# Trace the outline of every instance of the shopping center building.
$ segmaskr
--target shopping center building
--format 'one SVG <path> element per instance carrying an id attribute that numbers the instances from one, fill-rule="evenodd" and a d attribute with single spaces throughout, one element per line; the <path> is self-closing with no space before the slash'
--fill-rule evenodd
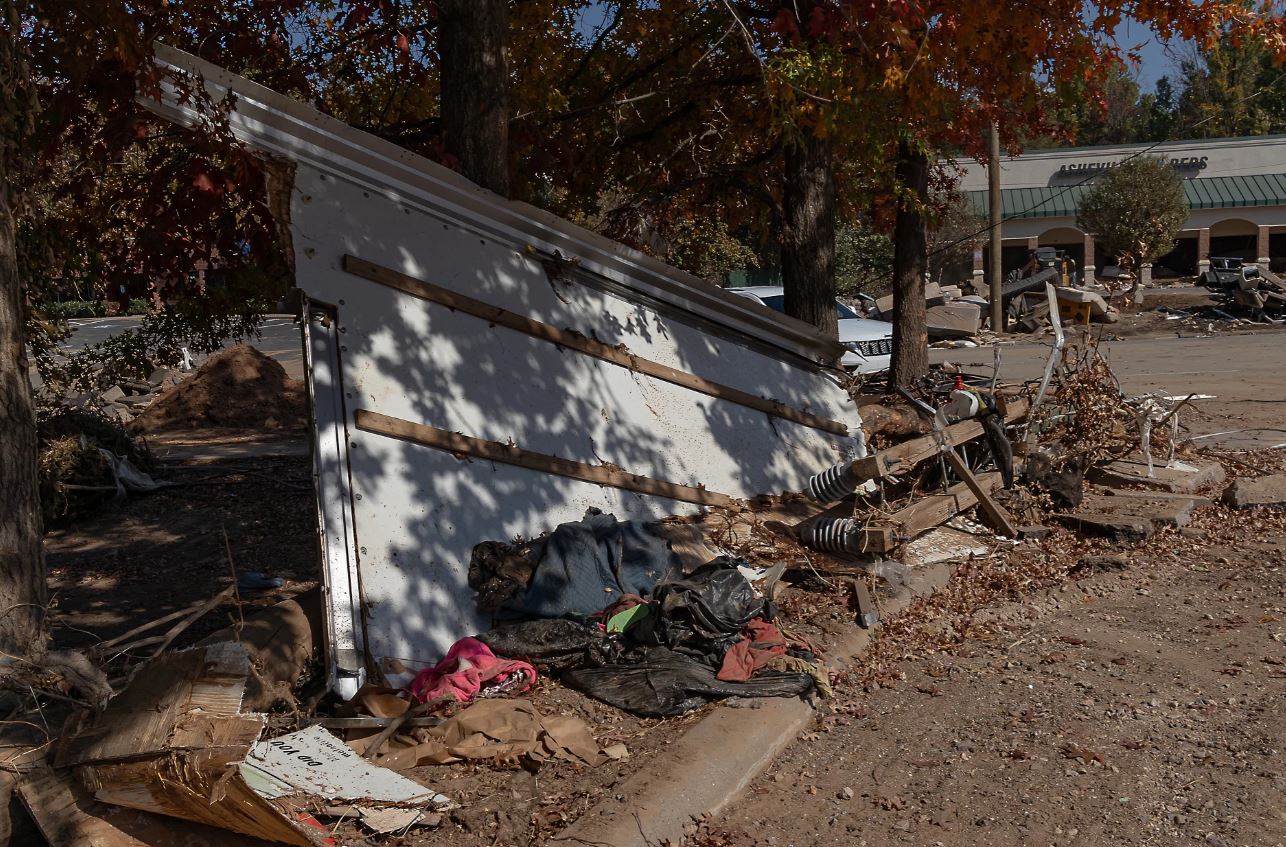
<path id="1" fill-rule="evenodd" d="M 1032 150 L 1015 157 L 1004 157 L 1001 164 L 1002 230 L 1002 266 L 1006 272 L 1024 263 L 1031 248 L 1048 245 L 1065 250 L 1092 281 L 1095 269 L 1114 264 L 1115 259 L 1076 225 L 1077 205 L 1097 176 L 1130 156 L 1147 155 L 1164 158 L 1182 175 L 1190 212 L 1173 250 L 1155 262 L 1153 277 L 1196 275 L 1207 269 L 1210 256 L 1229 256 L 1271 265 L 1276 270 L 1286 263 L 1286 135 L 1196 140 L 1149 144 Z M 958 163 L 965 171 L 960 186 L 977 212 L 987 215 L 987 165 L 971 161 Z M 974 253 L 973 268 L 975 280 L 981 277 L 989 261 L 986 247 Z"/>

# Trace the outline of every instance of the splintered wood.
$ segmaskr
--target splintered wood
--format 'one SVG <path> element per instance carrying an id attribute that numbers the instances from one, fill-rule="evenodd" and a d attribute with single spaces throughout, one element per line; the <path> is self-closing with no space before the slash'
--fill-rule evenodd
<path id="1" fill-rule="evenodd" d="M 317 726 L 265 741 L 266 714 L 242 711 L 251 663 L 245 645 L 239 641 L 221 641 L 162 656 L 144 665 L 103 711 L 85 715 L 70 724 L 54 761 L 61 770 L 40 773 L 24 787 L 22 797 L 53 847 L 88 844 L 106 847 L 135 847 L 133 836 L 103 822 L 107 816 L 128 809 L 158 814 L 247 836 L 265 841 L 310 847 L 331 844 L 329 833 L 311 814 L 318 802 L 340 800 L 370 805 L 377 813 L 369 829 L 391 821 L 409 826 L 434 807 L 446 805 L 446 798 L 388 769 L 365 762 L 336 736 Z M 265 619 L 266 631 L 283 632 L 280 616 Z"/>
<path id="2" fill-rule="evenodd" d="M 46 842 L 52 847 L 156 847 L 163 844 L 210 845 L 229 844 L 230 838 L 226 831 L 170 817 L 161 817 L 138 810 L 101 803 L 68 772 L 42 766 L 24 775 L 17 790 L 21 800 Z M 270 842 L 241 834 L 235 841 L 241 847 L 266 847 Z"/>
<path id="3" fill-rule="evenodd" d="M 861 544 L 863 552 L 882 553 L 892 551 L 904 542 L 914 538 L 944 523 L 962 512 L 978 504 L 978 499 L 968 483 L 961 482 L 948 489 L 945 493 L 926 495 L 877 523 L 873 523 L 863 528 Z M 981 490 L 989 494 L 1001 486 L 1002 480 L 999 472 L 988 472 L 976 476 L 977 483 Z"/>

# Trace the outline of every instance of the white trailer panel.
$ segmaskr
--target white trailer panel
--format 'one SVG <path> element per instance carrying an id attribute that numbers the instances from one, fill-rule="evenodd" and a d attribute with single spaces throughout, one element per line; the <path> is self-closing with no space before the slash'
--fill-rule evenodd
<path id="1" fill-rule="evenodd" d="M 245 143 L 296 163 L 289 204 L 297 283 L 311 303 L 306 323 L 332 671 L 337 689 L 350 694 L 371 667 L 414 669 L 437 660 L 454 641 L 489 625 L 477 615 L 466 577 L 471 550 L 480 541 L 536 536 L 595 507 L 625 517 L 658 517 L 702 508 L 696 501 L 800 490 L 807 478 L 861 447 L 857 413 L 832 366 L 842 349 L 806 326 L 528 206 L 498 198 L 445 169 L 176 50 L 159 49 L 169 67 L 200 72 L 214 96 L 237 95 L 232 128 Z M 171 97 L 151 107 L 181 124 L 193 121 L 192 109 Z M 443 304 L 460 295 L 508 317 L 496 320 Z M 406 282 L 401 288 L 352 271 L 354 258 Z M 359 413 L 395 421 L 402 436 L 358 424 Z M 412 430 L 467 445 L 446 450 L 406 433 Z M 594 340 L 611 349 L 584 350 Z"/>

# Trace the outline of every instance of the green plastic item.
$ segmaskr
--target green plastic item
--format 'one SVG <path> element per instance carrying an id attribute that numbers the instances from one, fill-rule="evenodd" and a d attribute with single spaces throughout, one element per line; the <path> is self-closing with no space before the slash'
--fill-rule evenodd
<path id="1" fill-rule="evenodd" d="M 607 622 L 605 630 L 609 633 L 618 633 L 625 632 L 630 626 L 647 617 L 650 613 L 650 606 L 646 604 L 639 604 L 613 615 Z"/>

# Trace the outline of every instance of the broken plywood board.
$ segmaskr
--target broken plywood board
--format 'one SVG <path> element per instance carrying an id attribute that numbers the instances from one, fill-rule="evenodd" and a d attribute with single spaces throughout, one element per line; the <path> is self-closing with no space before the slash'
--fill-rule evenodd
<path id="1" fill-rule="evenodd" d="M 368 763 L 320 726 L 261 742 L 267 716 L 239 712 L 249 667 L 245 648 L 237 642 L 223 642 L 163 656 L 139 668 L 126 687 L 102 712 L 75 723 L 59 750 L 60 759 L 76 764 L 76 774 L 99 802 L 199 823 L 260 839 L 308 847 L 329 843 L 329 833 L 309 813 L 320 802 L 336 798 L 370 800 L 375 807 L 418 808 L 445 802 L 439 795 L 391 771 Z"/>
<path id="2" fill-rule="evenodd" d="M 351 801 L 362 807 L 398 810 L 405 826 L 419 819 L 421 814 L 447 805 L 446 798 L 397 773 L 367 762 L 323 728 L 316 726 L 288 735 L 244 745 L 162 756 L 146 760 L 85 765 L 79 771 L 99 801 L 204 824 L 266 840 L 307 847 L 329 844 L 329 833 L 310 812 L 328 800 Z"/>
<path id="3" fill-rule="evenodd" d="M 21 801 L 50 847 L 156 847 L 169 844 L 200 845 L 207 847 L 268 847 L 270 842 L 194 823 L 160 816 L 137 810 L 100 803 L 69 773 L 42 766 L 24 775 L 17 790 Z"/>
<path id="4" fill-rule="evenodd" d="M 907 543 L 901 559 L 907 565 L 913 567 L 922 567 L 949 561 L 984 555 L 990 552 L 991 548 L 984 538 L 962 530 L 944 526 L 938 527 Z"/>
<path id="5" fill-rule="evenodd" d="M 77 770 L 97 799 L 103 802 L 177 818 L 271 841 L 304 847 L 323 845 L 328 832 L 310 815 L 295 809 L 288 803 L 274 803 L 262 797 L 246 784 L 236 769 L 248 752 L 248 744 L 238 748 L 221 748 L 176 754 L 137 761 L 82 766 Z"/>
<path id="6" fill-rule="evenodd" d="M 92 761 L 101 762 L 140 758 L 179 750 L 208 748 L 235 738 L 256 738 L 264 718 L 239 714 L 250 666 L 245 648 L 235 642 L 224 642 L 166 654 L 141 666 L 121 693 L 111 700 L 103 711 L 79 716 L 60 740 L 55 761 L 59 767 L 68 767 Z"/>

